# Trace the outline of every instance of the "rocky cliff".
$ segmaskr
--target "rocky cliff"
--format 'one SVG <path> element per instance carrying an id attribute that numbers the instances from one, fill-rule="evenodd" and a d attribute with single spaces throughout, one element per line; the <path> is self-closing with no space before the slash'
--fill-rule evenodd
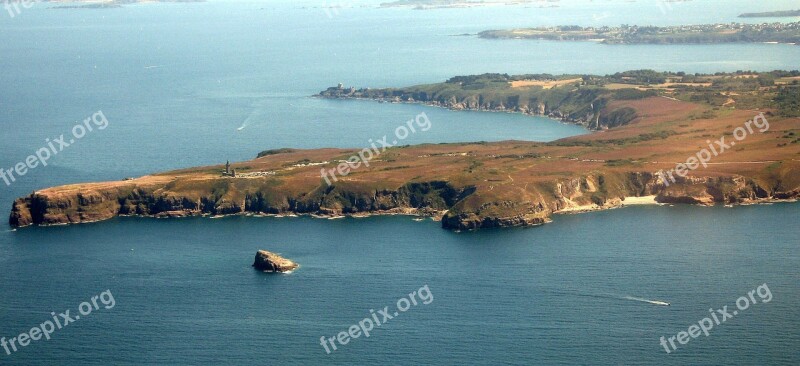
<path id="1" fill-rule="evenodd" d="M 442 227 L 455 230 L 536 225 L 548 222 L 552 213 L 610 208 L 623 204 L 625 197 L 656 196 L 656 201 L 664 203 L 716 204 L 748 203 L 777 199 L 796 199 L 800 194 L 800 186 L 787 190 L 773 184 L 766 185 L 743 176 L 688 178 L 666 187 L 653 172 L 597 173 L 528 185 L 524 188 L 499 189 L 483 186 L 462 186 L 442 181 L 406 183 L 393 189 L 364 190 L 363 186 L 343 183 L 330 187 L 320 185 L 310 191 L 293 194 L 276 187 L 266 180 L 257 184 L 233 178 L 219 178 L 213 181 L 204 181 L 208 189 L 187 191 L 168 187 L 182 184 L 181 179 L 160 184 L 132 181 L 94 187 L 90 185 L 79 191 L 44 190 L 14 201 L 9 222 L 13 227 L 83 223 L 105 220 L 118 216 L 180 217 L 187 216 L 245 214 L 309 214 L 327 217 L 344 215 L 405 214 L 441 217 Z"/>
<path id="2" fill-rule="evenodd" d="M 555 89 L 502 88 L 498 91 L 474 90 L 462 84 L 455 87 L 444 83 L 437 87 L 423 86 L 395 89 L 380 89 L 332 87 L 321 92 L 316 96 L 331 99 L 369 99 L 383 102 L 402 103 L 417 103 L 457 110 L 508 112 L 544 116 L 565 122 L 581 125 L 591 129 L 600 130 L 624 125 L 629 123 L 637 117 L 636 111 L 629 108 L 612 108 L 609 103 L 615 99 L 615 93 L 600 89 L 583 89 L 567 90 L 563 88 Z M 641 91 L 642 96 L 649 95 Z"/>
<path id="3" fill-rule="evenodd" d="M 329 217 L 346 215 L 411 214 L 441 218 L 442 227 L 457 230 L 546 224 L 553 213 L 602 209 L 622 205 L 627 197 L 654 196 L 659 203 L 730 204 L 798 199 L 800 189 L 800 144 L 790 143 L 800 131 L 800 118 L 770 118 L 770 130 L 751 134 L 705 166 L 700 166 L 672 182 L 662 182 L 657 172 L 689 164 L 699 149 L 705 147 L 710 136 L 729 136 L 732 128 L 753 117 L 753 111 L 731 111 L 713 119 L 696 117 L 705 111 L 698 105 L 657 97 L 647 99 L 611 102 L 614 109 L 631 108 L 640 116 L 633 124 L 548 143 L 513 141 L 480 143 L 432 144 L 391 148 L 377 152 L 368 164 L 348 164 L 360 149 L 274 150 L 263 152 L 256 159 L 231 165 L 237 175 L 222 174 L 223 166 L 200 167 L 120 181 L 71 185 L 40 190 L 13 202 L 9 222 L 13 227 L 94 222 L 122 216 L 174 217 L 204 215 L 260 214 L 286 215 L 303 214 Z"/>

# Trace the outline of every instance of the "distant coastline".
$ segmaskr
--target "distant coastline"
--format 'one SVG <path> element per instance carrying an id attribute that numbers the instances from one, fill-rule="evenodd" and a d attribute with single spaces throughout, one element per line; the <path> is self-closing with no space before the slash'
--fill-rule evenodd
<path id="1" fill-rule="evenodd" d="M 589 41 L 607 44 L 707 44 L 730 43 L 769 43 L 800 44 L 800 22 L 786 23 L 746 24 L 742 23 L 691 25 L 672 26 L 666 27 L 627 25 L 616 27 L 595 27 L 565 26 L 530 28 L 521 28 L 502 30 L 488 30 L 480 32 L 478 37 L 488 39 L 527 39 L 561 41 Z"/>
<path id="2" fill-rule="evenodd" d="M 750 18 L 773 17 L 791 17 L 800 16 L 800 10 L 789 10 L 785 11 L 774 11 L 770 12 L 748 13 L 744 13 L 739 15 L 740 18 Z"/>
<path id="3" fill-rule="evenodd" d="M 52 9 L 101 9 L 120 8 L 126 5 L 144 3 L 196 3 L 205 2 L 205 0 L 71 0 L 67 1 L 59 0 L 44 0 L 43 2 L 54 4 L 66 4 L 62 5 L 53 6 Z"/>

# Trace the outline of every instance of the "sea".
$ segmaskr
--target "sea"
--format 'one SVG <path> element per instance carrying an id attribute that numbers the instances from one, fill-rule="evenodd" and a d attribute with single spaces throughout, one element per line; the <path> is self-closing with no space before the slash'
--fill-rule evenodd
<path id="1" fill-rule="evenodd" d="M 394 216 L 331 220 L 306 217 L 245 217 L 165 219 L 123 218 L 85 225 L 17 229 L 0 226 L 0 337 L 17 343 L 0 348 L 0 365 L 180 365 L 278 363 L 309 365 L 722 365 L 800 365 L 800 227 L 800 204 L 781 203 L 738 207 L 642 206 L 576 215 L 560 215 L 543 227 L 454 232 L 443 230 L 438 222 Z M 394 87 L 440 82 L 457 75 L 484 73 L 608 74 L 635 69 L 708 73 L 752 70 L 799 69 L 800 46 L 773 44 L 669 45 L 617 45 L 526 40 L 484 40 L 474 35 L 482 30 L 557 25 L 670 25 L 765 21 L 737 18 L 739 13 L 792 9 L 796 1 L 553 1 L 490 7 L 422 10 L 378 7 L 382 1 L 337 1 L 211 1 L 200 3 L 149 3 L 106 9 L 57 9 L 46 3 L 0 9 L 0 168 L 9 169 L 56 140 L 65 142 L 48 161 L 7 184 L 0 179 L 0 205 L 9 213 L 13 200 L 39 189 L 64 184 L 121 179 L 174 169 L 252 159 L 262 150 L 278 148 L 365 147 L 424 112 L 432 128 L 409 135 L 401 144 L 518 140 L 547 141 L 588 133 L 584 128 L 544 118 L 502 113 L 453 111 L 420 105 L 312 98 L 329 86 Z M 290 274 L 263 274 L 250 267 L 259 248 L 277 252 L 302 266 Z M 683 337 L 706 319 L 719 319 L 705 335 Z M 31 328 L 45 329 L 48 322 L 61 324 L 45 337 Z M 109 123 L 102 129 L 88 119 L 101 113 Z M 86 127 L 81 139 L 72 134 L 77 124 Z M 798 17 L 766 21 L 798 21 Z"/>

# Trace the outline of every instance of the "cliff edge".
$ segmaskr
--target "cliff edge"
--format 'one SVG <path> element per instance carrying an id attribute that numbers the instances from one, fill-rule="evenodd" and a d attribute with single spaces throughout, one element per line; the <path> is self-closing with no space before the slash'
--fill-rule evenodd
<path id="1" fill-rule="evenodd" d="M 235 174 L 227 173 L 223 166 L 198 167 L 121 181 L 70 185 L 40 190 L 14 201 L 8 222 L 14 227 L 82 223 L 105 220 L 119 216 L 171 217 L 238 214 L 279 215 L 304 214 L 327 217 L 347 215 L 404 214 L 441 218 L 442 227 L 455 230 L 536 225 L 548 222 L 554 213 L 594 210 L 624 205 L 627 197 L 654 196 L 658 203 L 733 204 L 797 199 L 800 193 L 800 144 L 790 142 L 800 131 L 800 118 L 769 117 L 769 129 L 749 135 L 729 150 L 684 175 L 675 174 L 665 181 L 659 172 L 670 171 L 693 158 L 709 139 L 730 136 L 730 131 L 757 115 L 752 111 L 732 111 L 722 116 L 702 118 L 708 107 L 659 97 L 615 102 L 611 107 L 635 109 L 637 118 L 624 126 L 547 143 L 513 141 L 482 143 L 432 144 L 391 148 L 378 152 L 367 165 L 350 166 L 345 162 L 359 153 L 358 149 L 279 150 L 262 152 L 255 160 L 232 164 Z"/>

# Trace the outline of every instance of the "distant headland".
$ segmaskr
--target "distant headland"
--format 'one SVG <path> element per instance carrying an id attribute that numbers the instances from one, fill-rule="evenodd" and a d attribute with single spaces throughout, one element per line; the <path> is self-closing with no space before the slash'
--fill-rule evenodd
<path id="1" fill-rule="evenodd" d="M 770 12 L 750 13 L 744 13 L 739 15 L 739 17 L 744 18 L 750 18 L 773 17 L 793 17 L 800 16 L 800 10 L 789 10 L 787 11 L 774 11 Z"/>
<path id="2" fill-rule="evenodd" d="M 521 75 L 491 74 L 456 76 L 442 83 L 420 85 L 401 88 L 385 88 L 381 89 L 346 87 L 342 83 L 318 93 L 317 97 L 332 99 L 365 99 L 396 103 L 417 103 L 457 110 L 509 112 L 544 116 L 570 123 L 578 124 L 593 130 L 603 130 L 628 124 L 638 116 L 634 110 L 613 101 L 639 100 L 655 96 L 663 96 L 684 101 L 705 101 L 711 105 L 754 109 L 769 106 L 777 108 L 784 116 L 800 116 L 800 104 L 790 101 L 799 98 L 800 71 L 761 73 L 743 71 L 735 73 L 694 74 L 633 70 L 604 76 L 583 74 L 554 75 L 548 74 L 525 74 Z"/>
<path id="3" fill-rule="evenodd" d="M 592 41 L 607 44 L 705 44 L 728 43 L 773 43 L 800 44 L 800 21 L 791 23 L 775 23 L 753 24 L 740 23 L 672 26 L 665 27 L 626 25 L 615 27 L 592 27 L 566 26 L 531 28 L 521 28 L 506 30 L 490 30 L 479 32 L 479 37 L 489 39 L 530 39 L 560 41 Z"/>
<path id="4" fill-rule="evenodd" d="M 167 217 L 237 215 L 270 216 L 309 215 L 322 218 L 379 215 L 414 215 L 439 219 L 443 228 L 455 230 L 536 225 L 548 222 L 553 214 L 590 211 L 643 203 L 736 204 L 798 200 L 800 196 L 800 71 L 742 72 L 705 75 L 636 70 L 607 76 L 530 74 L 526 75 L 487 74 L 455 77 L 443 83 L 395 89 L 360 89 L 337 86 L 321 92 L 321 98 L 360 98 L 441 105 L 449 108 L 517 112 L 563 116 L 585 124 L 596 132 L 550 142 L 515 141 L 417 145 L 387 148 L 366 167 L 355 170 L 328 186 L 319 171 L 348 168 L 347 159 L 360 149 L 268 150 L 249 161 L 160 173 L 129 180 L 69 185 L 39 190 L 14 202 L 8 223 L 13 227 L 85 223 L 125 216 Z"/>

